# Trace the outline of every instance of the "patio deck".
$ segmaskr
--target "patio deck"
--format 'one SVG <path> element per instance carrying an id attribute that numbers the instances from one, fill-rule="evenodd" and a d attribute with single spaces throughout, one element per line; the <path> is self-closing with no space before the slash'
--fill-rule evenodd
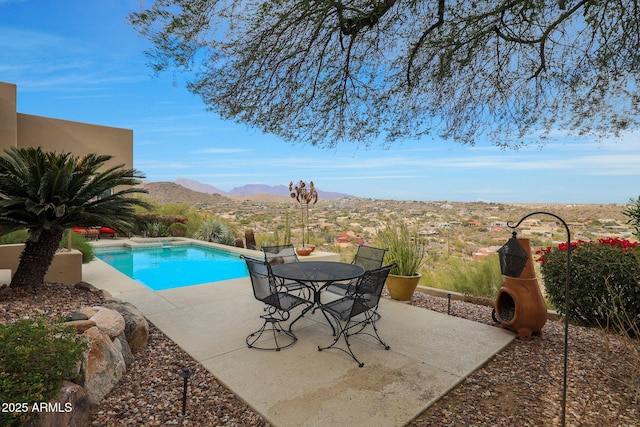
<path id="1" fill-rule="evenodd" d="M 333 350 L 318 352 L 317 345 L 331 342 L 331 330 L 320 313 L 306 315 L 294 328 L 299 341 L 293 346 L 277 353 L 246 348 L 245 337 L 261 325 L 262 304 L 254 299 L 249 279 L 238 279 L 160 291 L 152 291 L 99 260 L 83 265 L 83 280 L 137 306 L 152 323 L 208 370 L 223 384 L 275 426 L 319 426 L 336 425 L 363 426 L 402 426 L 409 422 L 512 341 L 516 334 L 498 328 L 384 299 L 378 308 L 383 317 L 378 323 L 380 335 L 392 347 L 388 352 L 368 337 L 353 340 L 354 351 L 365 364 L 362 369 L 346 354 Z"/>

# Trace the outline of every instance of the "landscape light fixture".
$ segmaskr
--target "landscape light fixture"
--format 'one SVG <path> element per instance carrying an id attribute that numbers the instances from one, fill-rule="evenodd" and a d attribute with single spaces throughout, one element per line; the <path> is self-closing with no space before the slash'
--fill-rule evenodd
<path id="1" fill-rule="evenodd" d="M 182 408 L 182 416 L 184 417 L 186 413 L 187 392 L 188 384 L 188 379 L 192 377 L 194 375 L 193 374 L 188 367 L 183 367 L 181 371 L 178 375 L 178 377 L 183 378 L 183 385 Z"/>
<path id="2" fill-rule="evenodd" d="M 567 378 L 568 360 L 569 308 L 570 298 L 569 294 L 570 286 L 571 262 L 571 236 L 569 228 L 566 222 L 560 217 L 552 213 L 542 211 L 538 211 L 526 215 L 513 226 L 509 220 L 506 226 L 513 230 L 512 236 L 506 244 L 498 251 L 500 259 L 501 270 L 503 275 L 511 277 L 518 277 L 523 271 L 526 261 L 526 252 L 517 240 L 515 229 L 526 219 L 534 215 L 542 214 L 551 216 L 559 220 L 564 226 L 567 236 L 567 250 L 565 296 L 564 337 L 564 352 L 563 383 L 561 407 L 561 426 L 566 426 L 566 410 Z M 521 251 L 525 253 L 525 261 L 521 263 Z M 516 246 L 520 247 L 520 252 Z"/>

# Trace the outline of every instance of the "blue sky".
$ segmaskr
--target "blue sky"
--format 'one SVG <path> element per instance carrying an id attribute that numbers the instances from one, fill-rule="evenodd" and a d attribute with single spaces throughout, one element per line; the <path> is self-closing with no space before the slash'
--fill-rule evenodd
<path id="1" fill-rule="evenodd" d="M 210 184 L 226 191 L 245 184 L 287 185 L 289 181 L 312 180 L 320 190 L 341 192 L 363 197 L 409 200 L 578 203 L 623 203 L 639 195 L 640 132 L 599 143 L 573 138 L 539 147 L 534 146 L 516 151 L 503 151 L 486 143 L 470 147 L 450 142 L 428 139 L 406 142 L 385 148 L 375 143 L 369 148 L 346 143 L 330 150 L 289 143 L 208 113 L 200 99 L 188 93 L 179 77 L 168 74 L 153 76 L 142 52 L 147 44 L 125 22 L 126 14 L 139 8 L 137 0 L 118 0 L 100 1 L 0 0 L 0 81 L 17 84 L 18 112 L 134 130 L 134 167 L 145 174 L 148 181 L 173 181 L 178 178 L 187 178 Z"/>

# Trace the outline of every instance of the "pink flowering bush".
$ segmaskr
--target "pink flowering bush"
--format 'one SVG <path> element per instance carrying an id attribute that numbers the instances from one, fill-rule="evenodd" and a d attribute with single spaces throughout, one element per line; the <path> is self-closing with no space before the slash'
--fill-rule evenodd
<path id="1" fill-rule="evenodd" d="M 537 251 L 538 260 L 541 264 L 541 271 L 547 294 L 555 308 L 562 314 L 567 314 L 572 321 L 591 326 L 605 326 L 609 323 L 612 313 L 623 312 L 629 315 L 629 328 L 636 328 L 640 323 L 640 265 L 638 261 L 639 249 L 636 242 L 615 238 L 608 238 L 595 241 L 579 241 L 571 243 L 571 256 L 570 297 L 568 313 L 565 313 L 565 287 L 566 281 L 567 243 L 563 243 L 554 248 L 550 247 Z"/>

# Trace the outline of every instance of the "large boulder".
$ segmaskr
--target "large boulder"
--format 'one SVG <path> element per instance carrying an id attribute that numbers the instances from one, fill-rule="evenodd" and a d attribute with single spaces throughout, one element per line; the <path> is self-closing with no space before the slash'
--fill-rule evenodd
<path id="1" fill-rule="evenodd" d="M 123 303 L 111 304 L 108 307 L 121 314 L 125 322 L 125 327 L 124 331 L 130 348 L 133 353 L 146 348 L 149 334 L 149 326 L 147 321 L 140 311 L 135 306 L 128 302 L 121 302 Z"/>
<path id="2" fill-rule="evenodd" d="M 76 331 L 77 334 L 81 334 L 90 328 L 96 326 L 95 322 L 91 320 L 75 320 L 73 321 L 69 321 L 65 323 L 65 326 L 71 326 L 75 327 Z"/>
<path id="3" fill-rule="evenodd" d="M 124 332 L 117 337 L 113 340 L 114 345 L 122 354 L 127 368 L 135 361 L 134 357 L 131 350 Z"/>
<path id="4" fill-rule="evenodd" d="M 93 307 L 96 312 L 89 320 L 95 322 L 97 327 L 111 338 L 113 339 L 125 331 L 125 320 L 121 314 L 118 311 L 103 307 Z"/>
<path id="5" fill-rule="evenodd" d="M 98 312 L 91 307 L 84 307 L 77 311 L 87 316 L 87 319 L 89 319 Z"/>
<path id="6" fill-rule="evenodd" d="M 126 365 L 122 354 L 116 347 L 109 336 L 97 327 L 92 327 L 83 333 L 82 336 L 87 339 L 88 347 L 83 356 L 82 368 L 83 386 L 87 395 L 88 399 L 91 404 L 99 404 L 103 397 L 111 391 L 119 381 L 126 370 Z"/>
<path id="7" fill-rule="evenodd" d="M 41 413 L 38 418 L 28 424 L 31 427 L 46 427 L 57 426 L 80 427 L 88 425 L 90 418 L 90 407 L 87 395 L 82 387 L 72 382 L 64 381 L 56 397 L 48 402 L 35 403 L 31 408 L 36 410 Z"/>

